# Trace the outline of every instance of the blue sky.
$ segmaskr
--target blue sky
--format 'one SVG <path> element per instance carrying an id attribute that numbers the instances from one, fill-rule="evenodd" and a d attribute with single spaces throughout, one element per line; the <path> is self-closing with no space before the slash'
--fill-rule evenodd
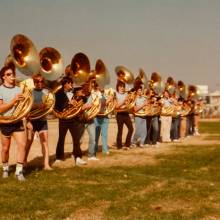
<path id="1" fill-rule="evenodd" d="M 132 71 L 136 77 L 139 68 L 143 68 L 149 78 L 153 71 L 159 71 L 164 81 L 168 76 L 172 76 L 176 80 L 182 80 L 188 84 L 204 84 L 208 85 L 210 90 L 220 89 L 220 76 L 219 72 L 220 68 L 220 0 L 214 0 L 110 0 L 14 0 L 0 0 L 0 22 L 1 26 L 0 37 L 0 63 L 3 64 L 5 56 L 9 53 L 10 40 L 16 34 L 21 33 L 29 37 L 34 43 L 39 51 L 44 47 L 49 46 L 53 47 L 60 51 L 63 57 L 65 65 L 69 64 L 74 54 L 81 52 L 85 53 L 89 58 L 91 62 L 91 67 L 95 68 L 95 61 L 100 58 L 104 61 L 111 75 L 111 85 L 115 85 L 115 74 L 114 70 L 116 66 L 123 65 Z"/>

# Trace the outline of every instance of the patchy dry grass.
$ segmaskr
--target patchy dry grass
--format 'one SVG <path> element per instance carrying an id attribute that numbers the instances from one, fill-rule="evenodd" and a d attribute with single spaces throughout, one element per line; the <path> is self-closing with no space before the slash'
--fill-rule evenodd
<path id="1" fill-rule="evenodd" d="M 127 165 L 122 164 L 117 166 L 96 167 L 78 168 L 80 167 L 62 168 L 55 168 L 52 172 L 44 171 L 39 171 L 32 167 L 27 172 L 28 181 L 21 183 L 17 182 L 12 173 L 8 179 L 0 179 L 0 219 L 56 219 L 77 220 L 106 219 L 108 220 L 119 219 L 131 220 L 136 219 L 154 219 L 177 220 L 184 219 L 188 220 L 193 219 L 209 220 L 220 219 L 220 144 L 202 145 L 179 144 L 170 148 L 171 150 L 152 151 L 152 160 L 148 163 L 144 162 L 143 157 L 148 159 L 150 150 L 143 153 L 134 152 L 133 156 L 140 159 L 142 163 Z M 112 154 L 110 161 L 119 156 L 124 156 L 121 152 Z M 126 153 L 128 155 L 132 154 L 132 150 Z"/>

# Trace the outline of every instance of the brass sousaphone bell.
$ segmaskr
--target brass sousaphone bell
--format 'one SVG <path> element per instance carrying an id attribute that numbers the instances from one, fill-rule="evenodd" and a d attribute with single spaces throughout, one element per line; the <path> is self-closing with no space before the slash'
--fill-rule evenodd
<path id="1" fill-rule="evenodd" d="M 126 68 L 127 67 L 121 66 L 117 66 L 115 69 L 115 70 L 117 77 L 118 80 L 126 84 L 132 84 L 134 81 L 134 77 L 131 71 Z M 129 111 L 134 107 L 136 94 L 134 93 L 136 92 L 130 92 L 129 90 L 128 95 L 126 98 L 125 105 L 123 105 L 120 109 L 116 109 L 115 108 L 116 112 L 120 112 Z"/>
<path id="2" fill-rule="evenodd" d="M 105 116 L 111 113 L 114 110 L 116 103 L 114 90 L 110 88 L 108 89 L 104 89 L 104 87 L 108 84 L 110 83 L 110 78 L 109 73 L 104 63 L 101 59 L 98 59 L 96 62 L 94 73 L 96 82 L 104 91 L 104 95 L 106 99 L 106 104 L 104 108 L 101 108 L 101 111 L 96 115 L 101 116 Z"/>
<path id="3" fill-rule="evenodd" d="M 13 37 L 11 41 L 10 48 L 12 58 L 15 65 L 22 73 L 28 76 L 39 72 L 40 68 L 40 61 L 38 53 L 32 41 L 25 36 L 21 34 L 18 34 Z"/>
<path id="4" fill-rule="evenodd" d="M 90 75 L 91 71 L 90 68 L 90 63 L 88 58 L 85 54 L 81 53 L 76 53 L 78 54 L 75 54 L 72 60 L 70 65 L 67 66 L 65 70 L 65 74 L 72 78 L 74 83 L 81 86 L 87 82 L 88 82 Z M 78 100 L 80 101 L 76 101 L 76 105 L 70 105 L 61 112 L 58 112 L 55 108 L 53 111 L 54 115 L 59 118 L 62 119 L 69 119 L 73 118 L 78 115 L 81 111 L 83 104 L 84 104 L 82 100 Z M 96 98 L 96 100 L 93 100 L 93 103 L 92 108 L 83 112 L 83 116 L 85 120 L 88 120 L 93 117 L 97 110 L 97 105 L 101 105 L 99 103 Z"/>
<path id="5" fill-rule="evenodd" d="M 142 84 L 145 89 L 148 89 L 148 82 L 147 77 L 143 69 L 140 68 L 139 70 L 139 74 L 138 75 L 135 79 L 134 82 L 134 88 L 136 88 L 140 86 L 140 84 L 141 86 Z M 142 117 L 151 115 L 152 109 L 150 105 L 146 105 L 148 106 L 144 106 L 143 108 L 136 112 L 134 110 L 133 113 L 135 116 Z M 148 98 L 144 95 L 142 96 L 146 99 Z"/>
<path id="6" fill-rule="evenodd" d="M 77 53 L 73 58 L 70 65 L 70 71 L 69 73 L 73 80 L 77 85 L 81 85 L 88 81 L 90 72 L 90 63 L 88 58 L 85 54 L 81 53 Z"/>
<path id="7" fill-rule="evenodd" d="M 32 41 L 25 36 L 20 34 L 18 34 L 13 37 L 10 44 L 10 52 L 9 59 L 10 57 L 10 62 L 13 62 L 16 67 L 20 70 L 20 72 L 28 76 L 32 76 L 31 75 L 39 70 L 39 57 L 36 49 Z M 27 80 L 24 80 L 20 85 L 24 98 L 24 99 L 18 102 L 17 103 L 12 112 L 10 116 L 0 116 L 0 123 L 6 124 L 10 123 L 14 123 L 24 118 L 30 111 L 32 107 L 33 101 L 32 93 L 31 90 L 31 86 Z"/>
<path id="8" fill-rule="evenodd" d="M 61 87 L 59 80 L 61 77 L 63 73 L 64 69 L 62 58 L 60 53 L 55 49 L 51 47 L 46 47 L 41 50 L 39 54 L 40 60 L 40 72 L 41 74 L 45 79 L 49 85 L 49 90 L 47 94 L 43 95 L 42 100 L 43 105 L 44 104 L 45 108 L 32 110 L 29 115 L 29 119 L 34 120 L 44 117 L 50 113 L 51 113 L 54 107 L 55 103 L 55 97 L 54 93 L 60 89 Z"/>

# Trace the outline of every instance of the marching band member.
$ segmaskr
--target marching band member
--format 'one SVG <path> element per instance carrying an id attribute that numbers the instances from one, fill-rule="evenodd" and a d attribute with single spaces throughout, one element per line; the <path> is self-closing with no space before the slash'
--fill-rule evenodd
<path id="1" fill-rule="evenodd" d="M 178 101 L 181 106 L 182 109 L 181 110 L 182 113 L 180 114 L 180 140 L 183 140 L 186 136 L 186 115 L 184 114 L 183 113 L 187 108 L 188 104 L 187 105 L 187 101 L 180 97 Z"/>
<path id="2" fill-rule="evenodd" d="M 123 81 L 118 81 L 116 87 L 116 109 L 121 109 L 122 111 L 118 112 L 117 111 L 116 119 L 118 127 L 117 138 L 116 142 L 117 146 L 117 149 L 121 149 L 122 147 L 122 137 L 123 127 L 124 123 L 127 127 L 128 128 L 128 132 L 126 138 L 124 149 L 126 149 L 126 150 L 130 148 L 132 135 L 133 131 L 133 127 L 131 119 L 129 115 L 129 112 L 125 110 L 123 111 L 123 107 L 125 106 L 126 99 L 128 95 L 125 92 L 125 83 L 121 82 Z"/>
<path id="3" fill-rule="evenodd" d="M 101 94 L 101 98 L 100 100 L 101 104 L 100 115 L 97 115 L 94 120 L 95 120 L 95 141 L 95 148 L 97 152 L 98 150 L 98 146 L 100 134 L 101 134 L 102 140 L 102 153 L 107 155 L 109 154 L 108 141 L 108 130 L 109 120 L 108 115 L 102 115 L 103 112 L 104 114 L 105 108 L 105 107 L 109 104 L 107 103 L 112 101 L 112 97 L 106 97 L 103 88 L 100 89 Z"/>
<path id="4" fill-rule="evenodd" d="M 160 117 L 161 123 L 161 128 L 160 132 L 161 131 L 160 135 L 161 135 L 162 142 L 169 142 L 171 141 L 170 137 L 170 133 L 171 127 L 172 117 L 167 115 L 165 116 L 161 115 Z M 168 91 L 169 90 L 165 90 L 163 94 L 163 98 L 161 100 L 162 104 L 164 107 L 168 107 L 172 105 L 172 100 L 170 99 L 170 95 Z"/>
<path id="5" fill-rule="evenodd" d="M 9 158 L 9 151 L 11 143 L 12 136 L 15 140 L 18 148 L 17 153 L 17 161 L 15 174 L 17 179 L 20 181 L 25 181 L 25 177 L 23 175 L 23 167 L 25 155 L 25 151 L 26 137 L 24 125 L 22 120 L 15 123 L 5 124 L 0 124 L 1 132 L 2 153 L 3 173 L 3 178 L 7 178 L 9 175 L 9 166 L 8 162 Z M 9 116 L 13 112 L 14 108 L 18 102 L 24 99 L 21 88 L 15 85 L 15 66 L 6 66 L 1 69 L 0 73 L 0 77 L 3 83 L 0 87 L 0 111 L 1 115 L 5 116 Z"/>
<path id="6" fill-rule="evenodd" d="M 196 136 L 200 135 L 199 130 L 199 123 L 202 111 L 203 111 L 203 101 L 200 97 L 200 99 L 196 100 L 195 107 L 194 113 L 195 111 L 194 120 L 194 135 Z"/>
<path id="7" fill-rule="evenodd" d="M 43 165 L 45 170 L 50 170 L 52 169 L 49 164 L 49 157 L 48 136 L 48 123 L 46 117 L 42 117 L 42 118 L 35 120 L 27 120 L 26 129 L 27 127 L 27 141 L 26 146 L 25 163 L 27 163 L 28 153 L 29 155 L 30 148 L 33 142 L 35 134 L 35 132 L 38 132 L 41 145 L 42 149 L 43 159 Z M 44 109 L 46 106 L 42 103 L 42 99 L 43 95 L 48 94 L 48 90 L 44 89 L 45 84 L 44 83 L 44 79 L 41 74 L 36 74 L 32 76 L 34 84 L 34 88 L 32 92 L 33 93 L 34 101 L 32 108 L 32 110 L 37 109 Z"/>
<path id="8" fill-rule="evenodd" d="M 96 151 L 95 144 L 96 146 L 95 137 L 95 125 L 94 118 L 92 118 L 92 119 L 84 121 L 85 125 L 85 130 L 87 130 L 89 136 L 88 151 L 88 160 L 91 161 L 95 161 L 99 160 L 96 156 Z M 86 111 L 84 110 L 89 109 L 92 107 L 92 96 L 97 94 L 93 94 L 96 92 L 98 84 L 93 80 L 92 80 L 89 82 L 85 83 L 83 87 L 83 91 L 85 95 L 86 99 L 86 103 L 84 105 L 82 109 L 82 111 Z"/>
<path id="9" fill-rule="evenodd" d="M 175 110 L 173 116 L 172 114 L 171 130 L 170 134 L 171 138 L 172 141 L 174 142 L 178 142 L 179 136 L 180 119 L 179 108 L 180 107 L 178 102 L 178 98 L 177 97 L 176 92 L 173 93 L 171 98 L 174 106 L 175 106 Z"/>
<path id="10" fill-rule="evenodd" d="M 135 115 L 134 119 L 135 121 L 135 132 L 132 140 L 132 144 L 138 145 L 138 143 L 140 147 L 144 147 L 145 140 L 147 135 L 146 118 L 146 116 L 139 116 Z M 143 95 L 143 89 L 142 85 L 139 85 L 135 88 L 134 88 L 136 92 L 136 97 L 135 101 L 134 112 L 137 112 L 142 109 L 148 104 L 148 100 Z M 140 143 L 137 142 L 140 141 Z"/>
<path id="11" fill-rule="evenodd" d="M 148 116 L 147 117 L 147 136 L 145 142 L 145 144 L 150 144 L 154 146 L 157 146 L 159 139 L 160 133 L 159 118 L 159 114 L 154 114 L 156 115 Z M 149 101 L 152 107 L 154 107 L 154 106 L 158 108 L 160 104 L 157 96 L 155 92 L 151 89 L 148 90 Z"/>
<path id="12" fill-rule="evenodd" d="M 58 162 L 64 159 L 64 147 L 65 137 L 68 130 L 69 130 L 72 137 L 73 147 L 73 156 L 75 159 L 76 165 L 85 165 L 86 163 L 82 158 L 82 152 L 80 146 L 80 140 L 84 131 L 84 124 L 76 118 L 71 118 L 73 119 L 59 119 L 59 136 L 57 145 L 56 150 L 56 161 L 54 162 Z M 61 80 L 62 88 L 55 95 L 56 98 L 55 107 L 58 111 L 62 112 L 64 108 L 65 108 L 69 105 L 74 105 L 75 103 L 73 99 L 72 100 L 73 95 L 72 91 L 73 87 L 73 82 L 71 78 L 69 77 L 65 77 Z"/>

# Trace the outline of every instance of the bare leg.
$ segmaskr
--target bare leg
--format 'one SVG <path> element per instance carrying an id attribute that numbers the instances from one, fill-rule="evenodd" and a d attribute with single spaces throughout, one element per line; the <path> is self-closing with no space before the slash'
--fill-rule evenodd
<path id="1" fill-rule="evenodd" d="M 27 163 L 27 161 L 30 149 L 33 142 L 34 137 L 35 133 L 33 130 L 34 129 L 28 129 L 26 130 L 27 134 L 27 140 L 25 148 L 25 154 L 24 165 L 28 164 Z"/>
<path id="2" fill-rule="evenodd" d="M 49 170 L 51 170 L 52 169 L 49 164 L 49 154 L 48 139 L 48 131 L 46 130 L 44 130 L 40 132 L 39 135 L 40 140 L 42 148 L 42 152 L 44 161 L 44 169 Z"/>
<path id="3" fill-rule="evenodd" d="M 27 140 L 26 133 L 25 131 L 21 131 L 17 132 L 14 132 L 13 135 L 14 139 L 15 139 L 18 149 L 17 161 L 18 163 L 23 164 L 25 159 L 25 149 Z"/>
<path id="4" fill-rule="evenodd" d="M 9 159 L 9 152 L 11 141 L 11 137 L 6 137 L 8 136 L 1 135 L 1 139 L 2 149 L 1 153 L 2 159 L 2 163 L 7 163 Z"/>

